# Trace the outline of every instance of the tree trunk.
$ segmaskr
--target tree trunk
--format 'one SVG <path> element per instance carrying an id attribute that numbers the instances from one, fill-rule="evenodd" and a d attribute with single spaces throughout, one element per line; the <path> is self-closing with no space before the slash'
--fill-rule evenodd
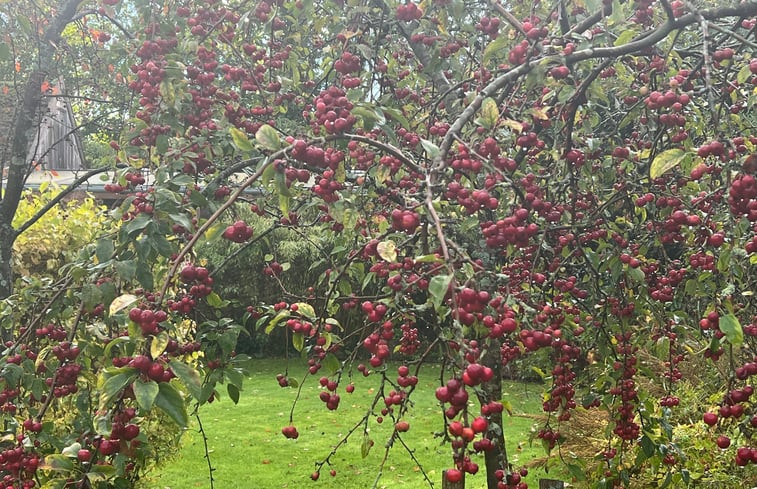
<path id="1" fill-rule="evenodd" d="M 39 47 L 39 56 L 35 63 L 37 69 L 30 74 L 24 86 L 20 109 L 11 131 L 11 150 L 10 161 L 3 161 L 2 169 L 7 172 L 4 191 L 0 200 L 0 299 L 7 298 L 12 292 L 12 247 L 17 235 L 12 225 L 26 181 L 30 164 L 29 149 L 39 122 L 40 109 L 43 98 L 42 85 L 48 78 L 55 64 L 55 57 L 61 34 L 65 28 L 75 17 L 80 0 L 62 0 L 57 7 L 58 15 L 53 18 L 44 34 Z M 5 331 L 2 336 L 5 340 Z"/>
<path id="2" fill-rule="evenodd" d="M 0 300 L 7 298 L 12 292 L 13 279 L 12 260 L 12 249 L 16 236 L 16 232 L 9 223 L 0 223 Z M 12 330 L 1 329 L 0 336 L 4 342 L 11 339 Z"/>
<path id="3" fill-rule="evenodd" d="M 495 474 L 498 469 L 509 470 L 503 426 L 503 418 L 502 413 L 492 413 L 489 417 L 489 429 L 487 434 L 493 445 L 493 449 L 485 453 L 485 460 L 487 483 L 487 489 L 497 489 L 498 481 Z M 490 345 L 480 362 L 495 371 L 492 380 L 481 385 L 483 393 L 479 399 L 482 403 L 502 400 L 502 374 L 500 353 L 496 345 Z"/>

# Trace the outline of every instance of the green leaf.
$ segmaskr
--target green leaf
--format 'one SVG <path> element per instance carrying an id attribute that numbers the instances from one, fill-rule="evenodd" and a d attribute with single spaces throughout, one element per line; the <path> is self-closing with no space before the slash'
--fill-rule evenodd
<path id="1" fill-rule="evenodd" d="M 639 268 L 628 268 L 627 272 L 629 277 L 635 282 L 640 283 L 644 282 L 645 278 L 645 275 L 643 271 Z"/>
<path id="2" fill-rule="evenodd" d="M 363 123 L 363 128 L 369 131 L 374 128 L 376 124 L 383 125 L 386 121 L 382 113 L 365 106 L 355 106 L 351 111 L 352 114 L 362 119 Z"/>
<path id="3" fill-rule="evenodd" d="M 269 125 L 265 124 L 259 128 L 255 135 L 255 138 L 259 145 L 265 149 L 271 151 L 275 151 L 281 148 L 281 143 L 278 132 L 272 127 Z"/>
<path id="4" fill-rule="evenodd" d="M 492 97 L 487 97 L 482 103 L 481 110 L 481 114 L 477 121 L 483 126 L 488 129 L 493 128 L 496 124 L 500 114 L 496 101 Z"/>
<path id="5" fill-rule="evenodd" d="M 436 275 L 430 280 L 428 290 L 435 308 L 439 308 L 445 297 L 453 277 L 450 275 Z"/>
<path id="6" fill-rule="evenodd" d="M 744 336 L 742 327 L 738 318 L 737 318 L 732 313 L 719 317 L 719 328 L 726 338 L 733 346 L 737 347 L 743 344 Z"/>
<path id="7" fill-rule="evenodd" d="M 202 399 L 202 380 L 198 371 L 189 365 L 178 360 L 172 359 L 168 365 L 180 381 L 184 384 L 191 395 L 198 401 Z"/>
<path id="8" fill-rule="evenodd" d="M 511 41 L 509 38 L 509 36 L 501 35 L 487 45 L 484 51 L 483 56 L 483 65 L 488 65 L 492 57 L 499 54 L 501 55 L 506 49 Z"/>
<path id="9" fill-rule="evenodd" d="M 147 262 L 143 261 L 138 261 L 136 265 L 136 276 L 137 280 L 143 288 L 148 290 L 152 290 L 154 285 L 154 279 L 151 266 Z"/>
<path id="10" fill-rule="evenodd" d="M 137 403 L 142 411 L 149 411 L 151 410 L 159 391 L 159 387 L 158 383 L 152 380 L 145 382 L 138 378 L 133 384 L 133 388 Z"/>
<path id="11" fill-rule="evenodd" d="M 121 372 L 106 377 L 107 374 L 103 374 L 98 383 L 101 390 L 99 401 L 99 410 L 106 410 L 109 406 L 112 400 L 128 385 L 132 383 L 137 376 L 137 370 L 133 368 L 124 368 Z"/>
<path id="12" fill-rule="evenodd" d="M 175 423 L 181 427 L 187 427 L 188 419 L 184 401 L 178 390 L 170 384 L 164 382 L 159 384 L 159 392 L 155 399 L 155 405 L 165 412 Z"/>
<path id="13" fill-rule="evenodd" d="M 304 347 L 304 336 L 302 333 L 298 332 L 293 334 L 292 340 L 293 346 L 298 352 L 302 351 Z"/>
<path id="14" fill-rule="evenodd" d="M 662 175 L 666 172 L 680 164 L 686 156 L 688 154 L 683 150 L 678 148 L 674 148 L 662 152 L 657 155 L 650 166 L 650 178 L 655 179 Z"/>
<path id="15" fill-rule="evenodd" d="M 332 375 L 336 373 L 340 368 L 341 364 L 338 359 L 334 354 L 330 353 L 321 361 L 321 365 L 326 368 L 327 371 Z"/>
<path id="16" fill-rule="evenodd" d="M 233 384 L 229 383 L 228 385 L 227 383 L 227 392 L 230 398 L 234 403 L 234 404 L 238 404 L 240 397 L 240 392 L 238 388 Z"/>
<path id="17" fill-rule="evenodd" d="M 114 250 L 113 240 L 106 238 L 98 240 L 96 247 L 96 256 L 99 263 L 103 263 L 109 260 L 113 254 Z"/>
<path id="18" fill-rule="evenodd" d="M 627 29 L 622 32 L 614 42 L 614 46 L 620 46 L 626 44 L 634 38 L 636 34 L 636 31 L 632 29 Z"/>
<path id="19" fill-rule="evenodd" d="M 230 127 L 229 130 L 234 146 L 241 151 L 247 153 L 252 152 L 254 148 L 249 139 L 245 133 L 239 129 L 235 127 Z"/>
<path id="20" fill-rule="evenodd" d="M 206 299 L 207 303 L 212 307 L 216 308 L 220 308 L 224 306 L 224 302 L 216 292 L 213 292 L 207 296 Z"/>
<path id="21" fill-rule="evenodd" d="M 117 273 L 120 278 L 127 282 L 133 280 L 136 274 L 136 262 L 133 260 L 127 260 L 125 261 L 119 261 L 115 262 L 115 268 Z"/>
<path id="22" fill-rule="evenodd" d="M 739 83 L 740 84 L 744 84 L 751 76 L 752 75 L 749 63 L 745 63 L 742 67 L 738 73 L 736 78 Z"/>
<path id="23" fill-rule="evenodd" d="M 567 463 L 566 465 L 570 472 L 573 478 L 577 481 L 587 481 L 586 475 L 586 471 L 581 466 L 574 464 Z"/>
<path id="24" fill-rule="evenodd" d="M 90 310 L 98 304 L 102 302 L 102 297 L 101 292 L 98 286 L 94 284 L 86 284 L 82 287 L 81 294 L 81 298 L 85 309 Z"/>
<path id="25" fill-rule="evenodd" d="M 170 258 L 174 252 L 174 248 L 165 236 L 161 234 L 154 233 L 150 235 L 150 241 L 151 245 L 160 255 L 165 257 Z"/>
<path id="26" fill-rule="evenodd" d="M 290 313 L 288 309 L 280 310 L 279 313 L 273 318 L 271 320 L 268 324 L 264 330 L 266 334 L 270 334 L 279 322 L 284 319 L 289 317 Z"/>
<path id="27" fill-rule="evenodd" d="M 361 457 L 365 459 L 368 455 L 373 444 L 372 440 L 369 437 L 367 433 L 365 433 L 363 439 L 361 446 Z"/>
<path id="28" fill-rule="evenodd" d="M 440 148 L 434 143 L 430 141 L 425 139 L 421 139 L 420 142 L 429 159 L 434 160 L 440 156 Z"/>

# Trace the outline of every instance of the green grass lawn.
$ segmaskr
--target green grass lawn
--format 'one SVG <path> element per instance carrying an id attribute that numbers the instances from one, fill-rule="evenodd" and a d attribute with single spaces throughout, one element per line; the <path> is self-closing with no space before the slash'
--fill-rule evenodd
<path id="1" fill-rule="evenodd" d="M 296 395 L 296 389 L 279 387 L 274 376 L 285 370 L 284 360 L 255 360 L 238 406 L 226 398 L 202 407 L 201 420 L 207 435 L 216 489 L 254 488 L 263 489 L 311 487 L 316 488 L 372 488 L 385 452 L 385 444 L 392 430 L 391 421 L 378 425 L 373 417 L 369 423 L 370 437 L 376 443 L 364 459 L 361 455 L 362 429 L 331 458 L 331 466 L 337 473 L 335 477 L 329 476 L 329 468 L 325 467 L 318 482 L 309 480 L 316 461 L 323 460 L 337 443 L 361 418 L 367 410 L 377 379 L 355 377 L 356 391 L 347 395 L 340 386 L 341 403 L 338 410 L 329 412 L 317 396 L 320 390 L 316 376 L 307 378 L 293 418 L 300 434 L 297 440 L 286 439 L 279 430 L 288 423 L 289 410 Z M 439 366 L 426 366 L 420 373 L 418 387 L 412 397 L 415 403 L 407 418 L 412 428 L 402 436 L 419 463 L 413 461 L 404 447 L 398 443 L 391 449 L 376 487 L 383 488 L 409 487 L 416 488 L 427 487 L 419 464 L 437 487 L 441 487 L 442 470 L 451 466 L 451 448 L 433 435 L 442 429 L 441 414 L 434 393 L 439 377 Z M 195 421 L 185 435 L 180 453 L 150 475 L 146 485 L 151 488 L 180 489 L 210 488 L 208 469 L 204 456 L 203 441 Z M 533 420 L 517 414 L 541 412 L 541 386 L 507 382 L 503 398 L 511 403 L 516 415 L 504 419 L 508 453 L 515 467 L 544 453 L 539 443 L 530 446 L 528 440 Z M 483 472 L 466 480 L 466 489 L 478 489 L 486 487 Z M 532 487 L 539 487 L 535 480 L 545 472 L 533 468 L 528 478 Z M 290 363 L 290 373 L 305 372 L 304 366 Z M 477 462 L 483 468 L 483 456 Z"/>

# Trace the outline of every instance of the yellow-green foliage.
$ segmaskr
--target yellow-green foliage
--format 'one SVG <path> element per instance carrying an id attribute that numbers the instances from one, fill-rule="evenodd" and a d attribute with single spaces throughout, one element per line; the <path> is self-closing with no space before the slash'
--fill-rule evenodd
<path id="1" fill-rule="evenodd" d="M 106 220 L 105 207 L 98 204 L 90 197 L 82 199 L 75 199 L 60 203 L 52 208 L 38 221 L 22 233 L 17 239 L 13 247 L 14 253 L 14 270 L 18 276 L 26 276 L 34 274 L 47 276 L 54 275 L 56 270 L 79 251 L 85 245 L 92 242 L 94 237 L 103 232 Z M 13 223 L 14 227 L 20 226 L 30 218 L 43 206 L 58 194 L 59 188 L 43 187 L 41 192 L 27 191 L 23 196 Z"/>

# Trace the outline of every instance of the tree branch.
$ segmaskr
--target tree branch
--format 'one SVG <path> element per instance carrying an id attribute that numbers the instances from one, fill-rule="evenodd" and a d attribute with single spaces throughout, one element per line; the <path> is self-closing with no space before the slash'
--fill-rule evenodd
<path id="1" fill-rule="evenodd" d="M 16 236 L 22 233 L 36 222 L 63 199 L 72 192 L 93 176 L 107 171 L 111 168 L 103 167 L 88 171 L 69 185 L 40 209 L 36 213 L 15 230 Z"/>

